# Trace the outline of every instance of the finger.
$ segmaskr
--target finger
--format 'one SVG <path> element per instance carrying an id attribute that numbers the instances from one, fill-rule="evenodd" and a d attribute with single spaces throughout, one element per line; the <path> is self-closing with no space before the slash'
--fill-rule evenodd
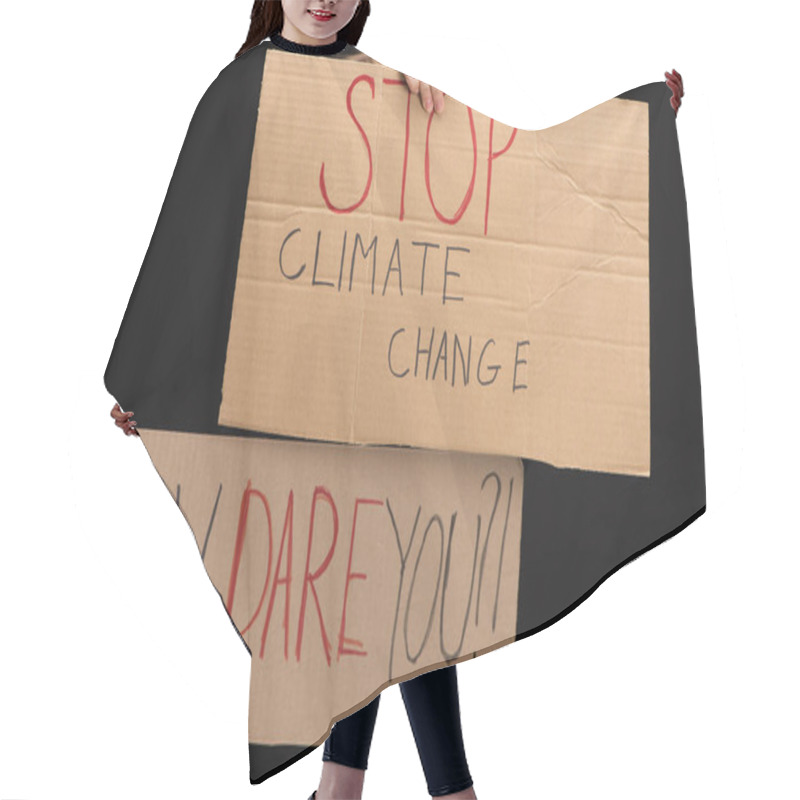
<path id="1" fill-rule="evenodd" d="M 128 412 L 121 412 L 117 413 L 111 412 L 117 422 L 123 421 L 130 418 L 134 412 L 130 411 Z"/>
<path id="2" fill-rule="evenodd" d="M 682 97 L 684 93 L 682 76 L 674 68 L 672 71 L 674 79 L 679 87 L 680 94 Z"/>
<path id="3" fill-rule="evenodd" d="M 419 94 L 419 81 L 416 79 L 408 75 L 404 75 L 405 79 L 409 89 L 412 94 Z"/>
<path id="4" fill-rule="evenodd" d="M 423 107 L 426 111 L 430 112 L 433 108 L 433 100 L 430 86 L 422 81 L 420 84 L 420 97 Z"/>
<path id="5" fill-rule="evenodd" d="M 444 101 L 445 95 L 442 91 L 435 88 L 432 88 L 434 102 L 434 106 L 437 113 L 441 113 L 444 109 Z"/>
<path id="6" fill-rule="evenodd" d="M 678 82 L 670 76 L 666 78 L 666 82 L 673 94 L 673 98 L 678 100 L 678 103 L 680 103 L 679 99 L 683 94 L 682 88 Z"/>
<path id="7" fill-rule="evenodd" d="M 112 407 L 111 414 L 113 417 L 118 418 L 124 417 L 126 413 L 130 414 L 133 412 L 123 412 L 121 408 L 118 403 L 114 403 L 116 404 Z"/>

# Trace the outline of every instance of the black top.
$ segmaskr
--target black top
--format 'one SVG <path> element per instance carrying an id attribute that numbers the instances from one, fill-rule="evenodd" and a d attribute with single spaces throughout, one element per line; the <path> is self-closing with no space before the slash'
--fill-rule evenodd
<path id="1" fill-rule="evenodd" d="M 348 43 L 346 39 L 340 38 L 331 43 L 322 45 L 310 45 L 297 43 L 282 36 L 280 33 L 276 32 L 270 37 L 270 41 L 278 48 L 291 52 L 312 55 L 329 55 L 338 53 L 347 47 Z"/>

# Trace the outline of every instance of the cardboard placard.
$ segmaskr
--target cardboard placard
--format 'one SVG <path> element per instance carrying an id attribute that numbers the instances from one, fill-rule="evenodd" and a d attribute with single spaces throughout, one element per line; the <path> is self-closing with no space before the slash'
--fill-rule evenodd
<path id="1" fill-rule="evenodd" d="M 513 641 L 516 633 L 520 555 L 523 471 L 520 459 L 403 448 L 358 447 L 141 429 L 142 441 L 195 535 L 206 570 L 252 654 L 249 739 L 253 743 L 315 742 L 332 720 L 363 701 L 365 693 L 445 663 L 458 661 Z"/>
<path id="2" fill-rule="evenodd" d="M 650 475 L 648 108 L 643 103 L 615 98 L 543 132 L 511 129 L 449 97 L 444 115 L 426 114 L 409 93 L 399 73 L 376 64 L 309 58 L 274 50 L 267 54 L 243 229 L 218 422 L 222 425 L 331 442 L 402 445 L 453 451 L 519 456 L 580 469 L 644 476 Z"/>

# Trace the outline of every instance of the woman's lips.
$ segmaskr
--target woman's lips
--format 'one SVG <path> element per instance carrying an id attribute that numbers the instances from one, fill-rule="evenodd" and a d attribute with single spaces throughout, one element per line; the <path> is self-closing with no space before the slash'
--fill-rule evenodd
<path id="1" fill-rule="evenodd" d="M 334 13 L 316 10 L 310 10 L 307 12 L 313 16 L 316 19 L 323 21 L 327 21 L 336 15 Z"/>

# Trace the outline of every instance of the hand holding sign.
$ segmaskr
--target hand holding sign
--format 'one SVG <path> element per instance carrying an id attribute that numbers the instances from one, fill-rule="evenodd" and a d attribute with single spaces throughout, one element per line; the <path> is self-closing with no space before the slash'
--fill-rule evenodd
<path id="1" fill-rule="evenodd" d="M 137 423 L 132 419 L 133 415 L 133 411 L 123 412 L 120 407 L 119 403 L 115 403 L 111 411 L 111 415 L 115 420 L 115 424 L 122 429 L 123 429 L 126 435 L 134 435 L 139 436 L 138 430 L 135 427 Z"/>
<path id="2" fill-rule="evenodd" d="M 673 68 L 672 73 L 665 72 L 667 84 L 672 91 L 673 95 L 670 101 L 676 115 L 681 104 L 681 98 L 684 94 L 682 76 Z"/>
<path id="3" fill-rule="evenodd" d="M 441 91 L 408 75 L 404 75 L 405 80 L 411 93 L 419 95 L 422 106 L 428 112 L 435 108 L 435 111 L 439 113 L 443 112 L 445 94 Z"/>

